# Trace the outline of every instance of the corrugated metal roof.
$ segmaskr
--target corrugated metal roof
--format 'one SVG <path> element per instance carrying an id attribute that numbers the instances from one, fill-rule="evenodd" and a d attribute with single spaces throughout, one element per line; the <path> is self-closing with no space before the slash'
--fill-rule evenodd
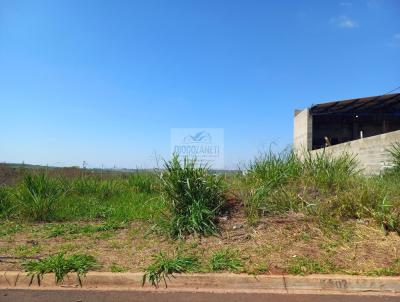
<path id="1" fill-rule="evenodd" d="M 395 94 L 390 94 L 360 98 L 337 101 L 324 103 L 313 105 L 310 109 L 311 115 L 334 114 L 362 113 L 369 112 L 391 112 L 395 111 L 400 110 L 400 92 Z"/>

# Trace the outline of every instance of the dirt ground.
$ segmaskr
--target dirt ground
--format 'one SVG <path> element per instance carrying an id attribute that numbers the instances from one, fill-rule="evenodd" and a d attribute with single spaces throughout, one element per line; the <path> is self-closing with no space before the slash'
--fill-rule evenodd
<path id="1" fill-rule="evenodd" d="M 264 218 L 256 226 L 249 225 L 245 219 L 238 214 L 220 219 L 221 235 L 200 238 L 193 236 L 183 240 L 171 240 L 159 235 L 149 232 L 150 226 L 146 223 L 133 223 L 121 229 L 83 233 L 54 235 L 55 224 L 27 224 L 21 225 L 1 224 L 3 231 L 0 237 L 0 270 L 20 270 L 22 262 L 26 259 L 42 257 L 62 251 L 68 253 L 86 253 L 95 256 L 100 264 L 98 271 L 124 271 L 139 272 L 152 262 L 152 255 L 161 251 L 170 254 L 178 252 L 198 255 L 203 265 L 201 271 L 209 271 L 208 260 L 213 252 L 225 248 L 237 251 L 244 264 L 243 272 L 261 274 L 290 272 L 298 266 L 303 273 L 317 272 L 324 273 L 339 272 L 353 274 L 394 274 L 390 269 L 399 257 L 400 237 L 394 233 L 386 234 L 371 221 L 353 221 L 344 223 L 340 230 L 330 229 L 321 226 L 310 218 L 300 214 L 293 213 L 285 215 Z M 86 224 L 80 223 L 81 228 Z"/>

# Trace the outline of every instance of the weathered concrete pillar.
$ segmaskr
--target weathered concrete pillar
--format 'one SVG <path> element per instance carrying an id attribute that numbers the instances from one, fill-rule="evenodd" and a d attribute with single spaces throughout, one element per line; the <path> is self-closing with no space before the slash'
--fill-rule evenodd
<path id="1" fill-rule="evenodd" d="M 295 110 L 294 119 L 294 134 L 293 147 L 295 151 L 308 151 L 312 150 L 312 117 L 310 114 L 309 109 L 305 109 L 303 110 Z"/>

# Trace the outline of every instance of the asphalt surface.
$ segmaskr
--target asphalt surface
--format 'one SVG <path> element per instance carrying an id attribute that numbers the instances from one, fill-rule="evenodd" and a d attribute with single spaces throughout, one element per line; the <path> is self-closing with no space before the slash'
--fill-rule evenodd
<path id="1" fill-rule="evenodd" d="M 395 296 L 385 295 L 380 296 L 374 295 L 370 295 L 326 294 L 287 294 L 265 293 L 231 293 L 191 292 L 145 291 L 111 290 L 83 290 L 79 289 L 57 290 L 44 289 L 38 290 L 14 289 L 0 289 L 0 302 L 34 302 L 38 301 L 43 302 L 138 302 L 179 302 L 183 301 L 196 302 L 221 302 L 225 301 L 234 302 L 244 301 L 259 302 L 311 302 L 337 302 L 341 301 L 356 302 L 400 302 L 400 295 Z"/>

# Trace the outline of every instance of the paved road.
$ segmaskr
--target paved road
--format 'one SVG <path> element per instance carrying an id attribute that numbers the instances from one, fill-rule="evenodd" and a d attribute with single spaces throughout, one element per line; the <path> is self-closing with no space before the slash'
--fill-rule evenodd
<path id="1" fill-rule="evenodd" d="M 14 290 L 0 289 L 0 302 L 34 302 L 38 301 L 43 302 L 137 302 L 181 302 L 185 301 L 194 302 L 240 302 L 244 301 L 259 302 L 340 302 L 344 301 L 349 302 L 400 302 L 400 296 L 348 295 L 292 294 L 238 293 L 231 293 L 179 292 L 148 291 L 100 290 L 81 290 L 77 289 L 59 290 L 34 290 L 12 289 Z"/>

